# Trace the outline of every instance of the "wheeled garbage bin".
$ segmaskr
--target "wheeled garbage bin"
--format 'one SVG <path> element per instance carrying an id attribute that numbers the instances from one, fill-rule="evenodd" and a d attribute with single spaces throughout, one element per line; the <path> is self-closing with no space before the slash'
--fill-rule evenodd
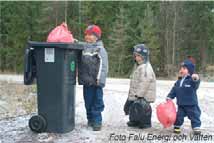
<path id="1" fill-rule="evenodd" d="M 63 133 L 68 132 L 74 129 L 75 123 L 75 94 L 76 74 L 76 70 L 78 58 L 81 51 L 84 47 L 84 45 L 76 43 L 70 43 L 72 44 L 64 43 L 55 43 L 37 42 L 29 41 L 25 53 L 25 60 L 24 83 L 27 85 L 31 85 L 36 77 L 37 88 L 38 98 L 37 96 L 38 111 L 38 115 L 33 116 L 29 121 L 29 126 L 31 130 L 39 133 L 44 132 Z"/>

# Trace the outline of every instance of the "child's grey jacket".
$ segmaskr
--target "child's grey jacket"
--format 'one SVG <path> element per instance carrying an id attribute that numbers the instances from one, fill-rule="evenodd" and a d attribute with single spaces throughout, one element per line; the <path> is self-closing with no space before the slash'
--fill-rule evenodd
<path id="1" fill-rule="evenodd" d="M 103 43 L 100 39 L 98 42 L 91 44 L 87 44 L 86 48 L 82 51 L 82 54 L 81 59 L 79 63 L 78 70 L 78 76 L 79 84 L 90 86 L 91 85 L 97 85 L 103 87 L 105 86 L 107 76 L 108 72 L 108 55 L 103 45 Z"/>
<path id="2" fill-rule="evenodd" d="M 154 102 L 156 97 L 156 78 L 154 72 L 150 63 L 151 62 L 147 62 L 146 64 L 143 63 L 137 66 L 134 71 L 131 77 L 129 93 L 128 98 L 128 100 L 132 101 L 137 99 L 139 96 L 139 98 L 143 97 L 149 102 Z"/>

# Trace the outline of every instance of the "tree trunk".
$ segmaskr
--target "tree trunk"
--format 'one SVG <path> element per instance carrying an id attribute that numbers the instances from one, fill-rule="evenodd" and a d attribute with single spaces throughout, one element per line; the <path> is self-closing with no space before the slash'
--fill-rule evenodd
<path id="1" fill-rule="evenodd" d="M 174 2 L 174 13 L 173 28 L 173 33 L 172 46 L 172 50 L 173 48 L 172 53 L 172 64 L 175 65 L 175 58 L 176 44 L 176 30 L 177 16 L 177 9 L 176 2 Z"/>
<path id="2" fill-rule="evenodd" d="M 204 70 L 206 70 L 207 58 L 206 59 L 207 55 L 206 51 L 207 49 L 207 40 L 203 39 L 206 37 L 201 37 L 202 40 L 201 41 L 200 53 L 201 65 L 201 69 L 202 73 L 203 73 L 207 72 Z"/>
<path id="3" fill-rule="evenodd" d="M 165 55 L 166 57 L 165 46 L 165 3 L 160 2 L 160 10 L 159 25 L 160 33 L 159 31 L 160 45 L 160 70 L 161 76 L 164 76 L 165 74 L 165 62 L 166 58 Z"/>

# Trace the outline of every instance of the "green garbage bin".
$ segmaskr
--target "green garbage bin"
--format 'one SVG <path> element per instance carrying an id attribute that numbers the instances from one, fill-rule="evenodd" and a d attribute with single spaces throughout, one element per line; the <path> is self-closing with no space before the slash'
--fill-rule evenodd
<path id="1" fill-rule="evenodd" d="M 39 132 L 44 132 L 63 133 L 68 132 L 74 129 L 75 123 L 75 95 L 76 73 L 76 69 L 79 55 L 84 47 L 84 45 L 76 43 L 71 44 L 65 43 L 54 43 L 38 42 L 34 42 L 30 41 L 26 49 L 25 56 L 25 64 L 24 83 L 27 85 L 32 84 L 35 78 L 37 83 L 37 91 L 38 95 L 37 99 L 38 107 L 38 115 L 33 116 L 29 121 L 29 126 L 32 131 Z"/>

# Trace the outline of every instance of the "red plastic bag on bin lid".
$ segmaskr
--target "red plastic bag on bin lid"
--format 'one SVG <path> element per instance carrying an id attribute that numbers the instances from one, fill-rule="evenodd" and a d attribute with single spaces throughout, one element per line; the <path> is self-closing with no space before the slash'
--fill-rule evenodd
<path id="1" fill-rule="evenodd" d="M 156 108 L 156 111 L 158 119 L 160 122 L 164 127 L 164 128 L 171 127 L 174 123 L 176 119 L 176 109 L 175 105 L 172 100 L 167 100 L 167 102 L 159 104 Z"/>
<path id="2" fill-rule="evenodd" d="M 74 41 L 73 35 L 71 33 L 68 29 L 67 24 L 63 22 L 63 23 L 52 30 L 49 34 L 47 40 L 47 42 L 60 42 L 73 43 Z"/>

